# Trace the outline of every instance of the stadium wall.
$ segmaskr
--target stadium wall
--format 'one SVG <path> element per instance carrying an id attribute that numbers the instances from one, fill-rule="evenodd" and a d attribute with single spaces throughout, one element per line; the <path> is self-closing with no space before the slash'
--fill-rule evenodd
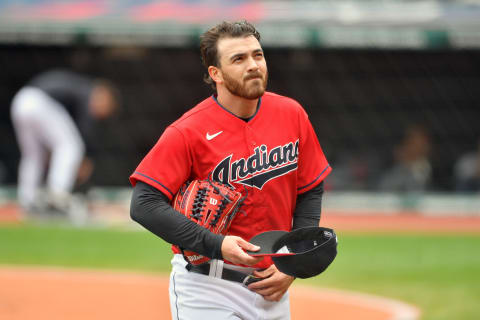
<path id="1" fill-rule="evenodd" d="M 265 47 L 270 74 L 269 89 L 296 99 L 305 106 L 334 171 L 328 181 L 330 189 L 343 191 L 354 190 L 377 190 L 379 178 L 384 170 L 392 163 L 394 146 L 401 140 L 406 128 L 412 123 L 420 123 L 429 129 L 432 139 L 431 159 L 433 170 L 433 181 L 428 189 L 432 191 L 450 191 L 454 189 L 453 166 L 460 155 L 475 148 L 480 136 L 478 121 L 480 97 L 480 50 L 472 49 L 405 50 L 292 48 Z M 212 92 L 202 81 L 203 72 L 197 48 L 192 46 L 179 48 L 156 47 L 49 46 L 4 44 L 0 46 L 0 105 L 2 109 L 0 117 L 0 182 L 5 185 L 15 184 L 19 153 L 10 121 L 9 106 L 14 93 L 36 73 L 52 68 L 63 67 L 93 75 L 109 78 L 118 85 L 123 99 L 123 109 L 114 120 L 99 128 L 97 136 L 102 146 L 97 152 L 93 185 L 127 186 L 130 172 L 153 145 L 168 124 Z"/>

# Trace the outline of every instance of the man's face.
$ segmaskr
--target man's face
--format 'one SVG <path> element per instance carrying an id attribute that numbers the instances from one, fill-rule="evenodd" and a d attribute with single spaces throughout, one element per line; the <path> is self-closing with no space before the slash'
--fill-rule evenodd
<path id="1" fill-rule="evenodd" d="M 92 116 L 96 119 L 102 120 L 107 118 L 111 116 L 114 112 L 117 107 L 117 102 L 111 90 L 106 87 L 102 85 L 96 85 L 92 90 L 90 95 L 89 106 L 89 111 Z"/>
<path id="2" fill-rule="evenodd" d="M 268 73 L 263 51 L 257 39 L 252 36 L 237 38 L 223 38 L 218 41 L 219 69 L 221 73 L 221 77 L 226 88 L 234 95 L 248 99 L 256 99 L 263 95 L 266 89 L 268 77 Z"/>

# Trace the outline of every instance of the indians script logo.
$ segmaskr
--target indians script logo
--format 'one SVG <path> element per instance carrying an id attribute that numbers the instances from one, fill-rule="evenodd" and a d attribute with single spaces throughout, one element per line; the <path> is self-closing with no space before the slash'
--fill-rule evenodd
<path id="1" fill-rule="evenodd" d="M 275 147 L 269 151 L 266 145 L 262 145 L 254 149 L 254 153 L 246 159 L 242 158 L 232 162 L 232 154 L 221 161 L 214 169 L 212 175 L 212 179 L 231 186 L 231 182 L 233 182 L 261 189 L 269 181 L 297 169 L 298 149 L 299 143 L 298 139 L 295 143 L 290 142 L 282 146 Z"/>

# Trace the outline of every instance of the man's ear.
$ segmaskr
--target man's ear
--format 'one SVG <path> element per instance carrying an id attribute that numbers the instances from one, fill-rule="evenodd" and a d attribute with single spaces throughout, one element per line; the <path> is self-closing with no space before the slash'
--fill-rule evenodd
<path id="1" fill-rule="evenodd" d="M 210 76 L 215 83 L 221 83 L 223 82 L 223 78 L 221 70 L 217 67 L 213 66 L 209 66 L 208 69 L 209 76 Z"/>

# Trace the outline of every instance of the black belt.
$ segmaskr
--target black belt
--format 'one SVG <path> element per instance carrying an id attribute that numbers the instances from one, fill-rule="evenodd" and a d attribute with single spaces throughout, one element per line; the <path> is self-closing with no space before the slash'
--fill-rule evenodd
<path id="1" fill-rule="evenodd" d="M 238 282 L 243 284 L 247 286 L 252 283 L 262 280 L 263 278 L 256 277 L 251 274 L 247 274 L 237 271 L 224 268 L 223 267 L 222 272 L 221 279 Z M 194 266 L 189 264 L 185 267 L 188 271 L 197 273 L 205 275 L 210 275 L 210 264 L 203 264 L 198 266 Z"/>

